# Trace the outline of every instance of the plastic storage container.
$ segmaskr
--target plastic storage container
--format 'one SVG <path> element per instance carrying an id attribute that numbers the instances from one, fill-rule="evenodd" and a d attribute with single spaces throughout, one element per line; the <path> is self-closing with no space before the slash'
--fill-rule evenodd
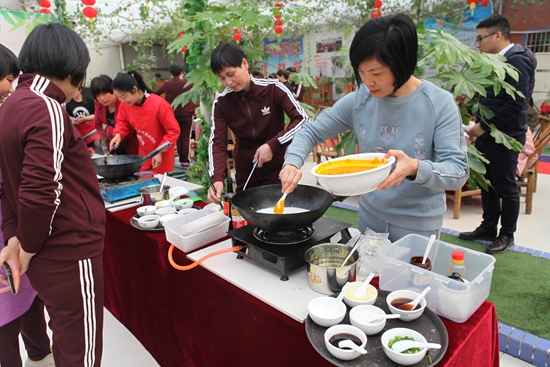
<path id="1" fill-rule="evenodd" d="M 167 241 L 175 246 L 182 251 L 186 253 L 190 252 L 209 243 L 224 237 L 227 233 L 230 219 L 222 214 L 218 208 L 210 207 L 185 215 L 179 217 L 166 222 L 164 226 Z M 207 216 L 217 215 L 220 214 L 219 221 L 212 223 L 213 226 L 199 232 L 184 236 L 178 233 L 178 230 L 192 222 L 200 220 Z"/>
<path id="2" fill-rule="evenodd" d="M 379 256 L 381 269 L 379 285 L 381 289 L 391 291 L 402 289 L 413 289 L 421 291 L 414 279 L 430 279 L 423 287 L 430 286 L 431 290 L 426 296 L 427 306 L 439 315 L 458 323 L 465 322 L 481 305 L 489 295 L 495 260 L 493 256 L 437 240 L 434 244 L 428 255 L 432 263 L 432 272 L 409 264 L 411 256 L 423 256 L 430 238 L 414 234 L 410 234 L 388 246 Z M 451 256 L 456 249 L 465 252 L 464 263 L 467 267 L 466 282 L 461 282 L 448 278 L 446 274 Z"/>

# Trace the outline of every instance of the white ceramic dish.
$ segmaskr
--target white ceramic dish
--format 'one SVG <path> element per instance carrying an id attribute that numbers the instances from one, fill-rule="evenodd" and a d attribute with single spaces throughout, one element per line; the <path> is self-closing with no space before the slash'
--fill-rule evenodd
<path id="1" fill-rule="evenodd" d="M 360 299 L 354 296 L 354 292 L 363 282 L 351 282 L 348 288 L 343 300 L 348 306 L 353 307 L 361 305 L 370 305 L 374 304 L 378 296 L 378 292 L 375 287 L 370 284 L 368 286 L 366 295 Z"/>
<path id="2" fill-rule="evenodd" d="M 185 198 L 186 199 L 180 199 L 175 201 L 174 204 L 175 207 L 177 211 L 188 208 L 192 208 L 194 202 L 193 201 L 193 200 Z"/>
<path id="3" fill-rule="evenodd" d="M 329 314 L 329 308 L 336 303 L 336 299 L 328 296 L 323 296 L 312 299 L 308 304 L 308 312 L 313 321 L 317 324 L 321 326 L 328 327 L 338 324 L 342 321 L 345 316 L 346 312 L 346 307 L 342 301 L 336 310 L 333 314 Z"/>
<path id="4" fill-rule="evenodd" d="M 209 214 L 203 217 L 188 223 L 176 230 L 177 234 L 185 237 L 189 236 L 215 226 L 221 222 L 224 218 L 224 215 L 222 211 Z"/>
<path id="5" fill-rule="evenodd" d="M 163 201 L 159 201 L 154 204 L 157 208 L 171 207 L 175 206 L 174 205 L 173 201 L 169 200 L 161 200 Z"/>
<path id="6" fill-rule="evenodd" d="M 180 210 L 176 213 L 179 215 L 186 215 L 197 211 L 199 209 L 193 208 L 185 208 Z"/>
<path id="7" fill-rule="evenodd" d="M 385 153 L 361 153 L 335 158 L 329 161 L 318 164 L 311 169 L 311 174 L 318 179 L 319 184 L 336 195 L 352 196 L 364 194 L 375 190 L 378 185 L 390 174 L 391 168 L 395 161 L 394 157 L 386 158 L 386 163 L 376 168 L 359 172 L 339 175 L 331 175 L 319 174 L 315 171 L 322 165 L 341 160 L 350 159 L 362 159 L 371 160 L 375 158 L 384 159 Z"/>
<path id="8" fill-rule="evenodd" d="M 426 348 L 420 348 L 420 351 L 418 353 L 410 354 L 401 353 L 391 350 L 388 346 L 389 341 L 393 338 L 397 336 L 406 337 L 404 336 L 412 337 L 415 341 L 427 343 L 427 339 L 421 334 L 413 330 L 406 328 L 394 328 L 386 331 L 382 334 L 381 338 L 381 342 L 384 351 L 387 356 L 393 361 L 401 365 L 413 365 L 418 363 L 425 357 L 426 353 Z"/>
<path id="9" fill-rule="evenodd" d="M 415 320 L 421 316 L 424 311 L 426 307 L 427 303 L 425 298 L 422 299 L 420 303 L 420 309 L 416 309 L 411 311 L 407 311 L 399 309 L 391 305 L 392 301 L 399 298 L 408 298 L 412 300 L 420 294 L 411 290 L 398 290 L 390 293 L 386 298 L 387 303 L 389 309 L 391 313 L 400 315 L 400 320 L 407 322 Z"/>
<path id="10" fill-rule="evenodd" d="M 137 211 L 138 215 L 142 216 L 147 215 L 153 215 L 157 209 L 157 207 L 153 205 L 145 205 L 147 206 L 142 206 L 137 208 Z"/>
<path id="11" fill-rule="evenodd" d="M 175 218 L 177 218 L 180 216 L 177 214 L 169 214 L 160 217 L 160 223 L 163 227 L 164 226 L 166 222 Z"/>
<path id="12" fill-rule="evenodd" d="M 359 347 L 364 349 L 367 343 L 367 337 L 363 331 L 356 327 L 351 325 L 341 324 L 339 325 L 335 325 L 327 329 L 324 335 L 325 345 L 329 352 L 335 357 L 342 360 L 352 360 L 360 356 L 361 354 L 355 350 L 349 349 L 344 349 L 336 347 L 329 342 L 329 341 L 334 335 L 342 333 L 352 334 L 361 339 L 362 343 Z"/>
<path id="13" fill-rule="evenodd" d="M 138 224 L 143 228 L 154 228 L 158 225 L 160 220 L 160 216 L 158 215 L 147 215 L 140 217 L 138 220 Z"/>
<path id="14" fill-rule="evenodd" d="M 365 318 L 370 315 L 373 314 L 385 315 L 385 312 L 380 308 L 373 305 L 361 305 L 352 308 L 349 314 L 351 324 L 355 326 L 364 331 L 366 335 L 374 335 L 382 331 L 386 324 L 386 319 L 382 319 L 376 320 L 368 323 L 364 322 Z"/>
<path id="15" fill-rule="evenodd" d="M 172 214 L 176 214 L 176 211 L 174 207 L 160 207 L 162 208 L 157 208 L 157 210 L 155 212 L 156 215 L 162 216 Z"/>

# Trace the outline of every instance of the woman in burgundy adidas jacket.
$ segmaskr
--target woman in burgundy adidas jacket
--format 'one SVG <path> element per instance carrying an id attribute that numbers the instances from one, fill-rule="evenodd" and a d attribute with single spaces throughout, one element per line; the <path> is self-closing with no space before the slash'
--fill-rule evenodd
<path id="1" fill-rule="evenodd" d="M 285 86 L 277 80 L 252 78 L 248 71 L 248 63 L 242 49 L 234 43 L 226 43 L 218 46 L 213 52 L 211 59 L 211 68 L 226 88 L 223 92 L 217 94 L 213 105 L 211 134 L 209 147 L 210 173 L 217 195 L 209 188 L 208 199 L 217 203 L 223 190 L 223 181 L 227 175 L 227 128 L 232 129 L 237 142 L 233 151 L 236 173 L 237 192 L 242 190 L 254 163 L 259 162 L 246 188 L 270 184 L 280 183 L 278 176 L 283 164 L 285 152 L 294 135 L 308 119 L 308 115 Z M 285 112 L 291 121 L 285 129 L 284 116 Z"/>
<path id="2" fill-rule="evenodd" d="M 17 89 L 3 104 L 0 110 L 0 165 L 3 176 L 0 197 L 2 202 L 3 230 L 7 246 L 0 253 L 0 264 L 7 261 L 11 267 L 17 289 L 19 285 L 20 274 L 25 273 L 47 308 L 53 333 L 53 353 L 56 367 L 101 366 L 103 319 L 103 273 L 102 256 L 105 226 L 105 208 L 100 194 L 95 172 L 84 141 L 61 104 L 70 99 L 84 79 L 90 58 L 86 45 L 76 33 L 65 26 L 53 23 L 36 27 L 25 40 L 19 55 L 19 65 L 22 72 Z"/>

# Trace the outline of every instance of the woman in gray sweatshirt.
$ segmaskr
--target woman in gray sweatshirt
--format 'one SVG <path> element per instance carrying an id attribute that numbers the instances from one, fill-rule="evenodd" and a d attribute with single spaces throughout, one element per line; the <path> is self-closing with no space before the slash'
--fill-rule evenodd
<path id="1" fill-rule="evenodd" d="M 465 140 L 461 128 L 461 117 L 452 95 L 431 83 L 417 78 L 413 74 L 417 63 L 418 43 L 416 30 L 411 18 L 402 14 L 395 14 L 370 20 L 355 35 L 350 50 L 350 58 L 359 86 L 357 92 L 348 94 L 331 108 L 319 114 L 313 123 L 306 123 L 295 136 L 286 153 L 283 168 L 280 174 L 284 192 L 292 192 L 301 178 L 300 168 L 315 145 L 338 133 L 352 129 L 357 133 L 360 152 L 381 152 L 396 158 L 397 163 L 391 174 L 378 186 L 376 191 L 362 195 L 360 199 L 359 220 L 359 230 L 363 231 L 367 227 L 379 233 L 389 233 L 389 240 L 394 241 L 410 233 L 415 233 L 427 236 L 439 233 L 446 207 L 444 190 L 456 190 L 462 187 L 466 181 L 469 173 Z"/>

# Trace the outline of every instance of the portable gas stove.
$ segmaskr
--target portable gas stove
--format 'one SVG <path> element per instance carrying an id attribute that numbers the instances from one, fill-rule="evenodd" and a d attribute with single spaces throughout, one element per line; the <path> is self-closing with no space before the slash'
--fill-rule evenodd
<path id="1" fill-rule="evenodd" d="M 142 187 L 161 183 L 158 179 L 152 175 L 141 175 L 131 176 L 127 178 L 119 180 L 111 180 L 103 178 L 99 180 L 100 191 L 103 199 L 110 202 L 114 202 L 140 195 L 139 190 Z"/>
<path id="2" fill-rule="evenodd" d="M 288 273 L 306 264 L 305 253 L 311 247 L 319 243 L 328 241 L 335 233 L 341 232 L 341 243 L 347 243 L 351 237 L 348 228 L 351 224 L 328 218 L 323 216 L 311 225 L 294 231 L 272 232 L 251 226 L 243 227 L 227 232 L 232 238 L 233 246 L 242 245 L 243 249 L 237 252 L 237 259 L 246 257 L 255 262 L 280 274 L 282 282 L 288 280 Z"/>

